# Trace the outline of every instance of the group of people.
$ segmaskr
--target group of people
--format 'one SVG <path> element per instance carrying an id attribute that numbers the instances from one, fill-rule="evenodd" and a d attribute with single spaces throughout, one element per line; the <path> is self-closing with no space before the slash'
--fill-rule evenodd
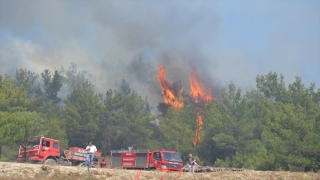
<path id="1" fill-rule="evenodd" d="M 90 162 L 90 166 L 89 164 L 90 169 L 92 167 L 93 163 L 94 154 L 97 150 L 96 146 L 92 144 L 92 143 L 91 141 L 87 147 L 86 147 L 85 151 L 87 151 L 86 160 L 84 164 L 84 167 L 87 167 L 88 163 L 89 160 Z M 102 159 L 102 163 L 101 161 L 100 166 L 102 168 L 106 168 L 107 164 L 106 165 L 105 159 Z"/>

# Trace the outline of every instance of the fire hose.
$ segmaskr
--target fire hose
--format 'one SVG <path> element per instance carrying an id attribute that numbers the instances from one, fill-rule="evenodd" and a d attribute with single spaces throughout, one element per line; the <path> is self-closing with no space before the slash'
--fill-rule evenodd
<path id="1" fill-rule="evenodd" d="M 139 180 L 140 179 L 141 171 L 142 170 L 138 170 L 136 173 L 134 180 Z M 164 173 L 161 178 L 161 180 L 165 180 L 166 176 L 168 172 L 176 172 L 174 171 L 169 171 L 165 173 Z M 179 176 L 175 177 L 174 180 L 177 179 L 182 176 L 183 172 L 181 171 L 183 170 L 179 171 Z"/>
<path id="2" fill-rule="evenodd" d="M 165 180 L 166 176 L 168 172 L 177 172 L 175 171 L 169 171 L 165 173 L 161 178 L 161 180 Z M 175 177 L 174 180 L 177 179 L 182 176 L 182 172 L 183 174 L 182 170 L 180 171 L 179 172 L 179 176 Z"/>
<path id="3" fill-rule="evenodd" d="M 136 175 L 134 179 L 135 180 L 139 180 L 140 178 L 141 170 L 138 170 L 136 173 Z"/>

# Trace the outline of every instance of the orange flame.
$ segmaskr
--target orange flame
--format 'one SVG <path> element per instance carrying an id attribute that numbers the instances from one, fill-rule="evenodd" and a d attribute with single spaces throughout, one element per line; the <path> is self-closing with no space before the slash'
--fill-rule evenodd
<path id="1" fill-rule="evenodd" d="M 192 70 L 190 76 L 191 95 L 195 103 L 207 102 L 211 100 L 215 100 L 216 98 L 212 95 L 212 91 L 208 85 L 208 87 L 206 91 L 202 86 L 198 77 L 196 69 L 193 63 L 192 62 L 191 67 Z M 203 122 L 203 118 L 198 111 L 197 116 L 197 128 L 195 131 L 196 137 L 194 137 L 193 141 L 193 145 L 195 146 L 198 144 L 196 143 L 201 141 L 201 138 L 199 132 L 202 128 Z"/>
<path id="2" fill-rule="evenodd" d="M 195 132 L 196 132 L 196 137 L 194 137 L 193 141 L 193 145 L 196 146 L 198 141 L 199 143 L 201 140 L 201 138 L 199 132 L 202 128 L 203 122 L 203 117 L 197 113 L 197 125 L 198 127 Z"/>
<path id="3" fill-rule="evenodd" d="M 212 91 L 209 86 L 207 89 L 208 90 L 204 90 L 201 84 L 197 75 L 197 71 L 196 71 L 195 67 L 191 66 L 192 70 L 190 76 L 191 95 L 193 98 L 195 103 L 203 102 L 203 101 L 207 102 L 211 100 L 215 99 L 213 95 L 212 96 Z"/>
<path id="4" fill-rule="evenodd" d="M 182 94 L 180 91 L 176 93 L 174 90 L 173 86 L 166 80 L 165 75 L 165 67 L 162 65 L 158 67 L 158 71 L 159 75 L 156 79 L 160 84 L 162 88 L 162 96 L 165 103 L 171 105 L 177 110 L 185 106 L 184 105 Z"/>

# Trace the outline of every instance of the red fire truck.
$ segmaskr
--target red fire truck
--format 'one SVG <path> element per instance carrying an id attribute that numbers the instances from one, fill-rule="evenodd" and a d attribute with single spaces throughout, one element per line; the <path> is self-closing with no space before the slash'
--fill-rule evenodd
<path id="1" fill-rule="evenodd" d="M 148 150 L 115 150 L 111 151 L 111 167 L 120 167 L 124 169 L 142 169 L 166 171 L 181 171 L 183 166 L 183 161 L 179 153 L 175 151 L 167 150 L 155 150 L 151 152 Z"/>
<path id="2" fill-rule="evenodd" d="M 41 137 L 40 139 L 35 142 L 33 146 L 28 146 L 25 152 L 24 148 L 20 146 L 19 151 L 19 156 L 16 162 L 20 162 L 29 161 L 36 163 L 52 164 L 73 165 L 81 165 L 86 159 L 86 155 L 87 153 L 84 148 L 74 147 L 70 147 L 69 150 L 63 150 L 63 149 L 60 145 L 60 141 L 58 140 L 48 138 L 44 137 Z M 99 156 L 100 158 L 101 156 L 101 152 L 97 151 L 94 155 L 94 163 L 92 164 L 97 164 Z"/>

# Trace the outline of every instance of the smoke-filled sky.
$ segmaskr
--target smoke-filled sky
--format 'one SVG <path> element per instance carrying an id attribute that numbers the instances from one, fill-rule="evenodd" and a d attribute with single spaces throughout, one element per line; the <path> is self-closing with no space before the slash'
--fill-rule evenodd
<path id="1" fill-rule="evenodd" d="M 183 88 L 186 92 L 190 91 L 189 83 L 190 61 L 196 61 L 199 74 L 203 81 L 208 81 L 218 92 L 220 87 L 224 87 L 231 81 L 243 89 L 247 90 L 255 87 L 255 79 L 257 75 L 264 75 L 271 71 L 284 74 L 287 85 L 294 81 L 295 76 L 301 76 L 304 84 L 308 85 L 313 82 L 320 87 L 320 0 L 314 0 L 266 1 L 262 0 L 218 1 L 201 0 L 197 1 L 179 0 L 148 0 L 97 0 L 93 1 L 59 0 L 0 0 L 0 74 L 13 74 L 17 67 L 40 73 L 45 69 L 51 70 L 70 67 L 71 62 L 76 63 L 79 70 L 85 70 L 95 78 L 94 84 L 101 92 L 113 87 L 124 77 L 142 96 L 147 96 L 153 105 L 161 101 L 161 90 L 155 79 L 158 64 L 164 64 L 167 69 L 167 77 L 170 82 L 181 81 Z"/>

